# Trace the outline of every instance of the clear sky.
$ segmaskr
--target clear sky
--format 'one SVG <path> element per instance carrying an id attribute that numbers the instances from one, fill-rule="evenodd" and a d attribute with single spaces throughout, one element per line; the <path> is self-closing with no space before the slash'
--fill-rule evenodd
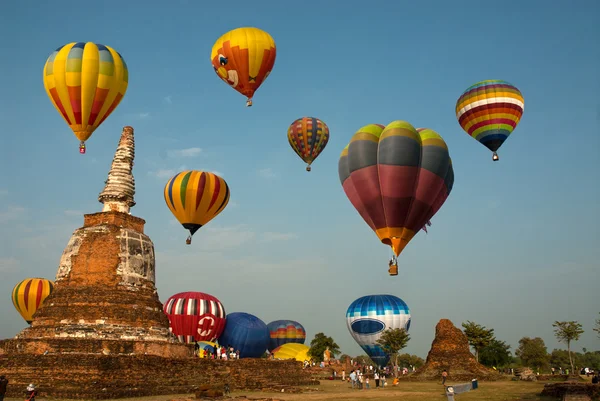
<path id="1" fill-rule="evenodd" d="M 413 315 L 407 352 L 426 357 L 439 319 L 448 317 L 458 326 L 468 319 L 495 329 L 498 338 L 515 347 L 522 336 L 542 336 L 550 351 L 558 345 L 551 330 L 554 320 L 578 320 L 587 331 L 573 349 L 600 349 L 600 341 L 592 330 L 599 306 L 600 215 L 599 140 L 600 3 L 596 1 L 426 1 L 226 1 L 63 1 L 41 2 L 6 0 L 0 6 L 0 46 L 2 50 L 0 112 L 0 338 L 12 337 L 26 325 L 9 300 L 13 285 L 27 277 L 54 278 L 61 253 L 73 231 L 83 224 L 82 214 L 101 211 L 96 195 L 102 190 L 123 125 L 135 127 L 137 203 L 131 213 L 146 219 L 146 231 L 156 246 L 157 286 L 162 302 L 179 291 L 198 290 L 218 296 L 228 312 L 245 311 L 268 321 L 291 318 L 304 324 L 310 341 L 317 331 L 334 337 L 345 353 L 362 353 L 346 329 L 345 312 L 351 301 L 366 294 L 389 293 L 405 299 Z M 405 119 L 417 127 L 429 127 L 442 134 L 449 146 L 455 169 L 455 188 L 434 219 L 428 235 L 421 231 L 401 255 L 399 276 L 387 275 L 388 248 L 379 241 L 347 199 L 338 180 L 337 165 L 340 152 L 357 129 L 369 123 L 385 123 Z M 73 41 L 90 41 L 114 47 L 126 59 L 131 80 L 123 102 L 91 137 L 85 157 L 78 153 L 78 142 L 44 92 L 41 71 L 50 52 Z M 455 99 L 470 85 L 484 79 L 505 79 L 518 87 L 526 99 L 522 122 L 500 150 L 500 162 L 491 162 L 491 152 L 464 133 L 454 114 Z M 245 108 L 245 98 L 216 77 L 209 60 L 212 44 L 222 33 L 241 26 L 257 26 L 272 34 L 278 47 L 274 70 L 256 94 L 253 108 Z M 186 231 L 178 225 L 165 204 L 162 191 L 168 177 L 183 169 L 219 171 L 231 187 L 231 202 L 224 212 L 197 233 L 191 246 L 185 246 Z M 328 124 L 332 138 L 310 174 L 286 142 L 288 124 L 302 116 L 316 116 Z"/>

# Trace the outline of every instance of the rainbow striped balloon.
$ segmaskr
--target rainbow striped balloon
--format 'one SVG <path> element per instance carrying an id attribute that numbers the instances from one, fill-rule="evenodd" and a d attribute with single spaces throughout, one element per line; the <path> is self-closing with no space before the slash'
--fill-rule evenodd
<path id="1" fill-rule="evenodd" d="M 516 127 L 522 116 L 524 109 L 524 99 L 522 93 L 513 85 L 503 80 L 485 80 L 470 86 L 459 98 L 456 103 L 456 116 L 461 127 L 472 137 L 494 152 L 494 160 L 498 159 L 496 152 Z"/>
<path id="2" fill-rule="evenodd" d="M 73 131 L 76 137 L 83 143 L 91 136 L 94 131 L 114 110 L 118 106 L 125 94 L 128 86 L 128 71 L 125 61 L 119 53 L 110 47 L 99 44 L 78 42 L 73 42 L 58 48 L 49 56 L 44 67 L 43 77 L 45 89 L 53 104 Z"/>
<path id="3" fill-rule="evenodd" d="M 294 121 L 287 130 L 288 141 L 290 145 L 296 153 L 307 165 L 306 170 L 311 172 L 311 165 L 314 161 L 324 149 L 328 142 L 330 136 L 329 129 L 325 123 L 317 118 L 309 117 L 303 117 Z"/>
<path id="4" fill-rule="evenodd" d="M 41 278 L 27 278 L 16 285 L 13 289 L 11 298 L 15 308 L 27 322 L 29 324 L 31 324 L 33 315 L 40 307 L 53 290 L 53 282 L 49 280 Z"/>

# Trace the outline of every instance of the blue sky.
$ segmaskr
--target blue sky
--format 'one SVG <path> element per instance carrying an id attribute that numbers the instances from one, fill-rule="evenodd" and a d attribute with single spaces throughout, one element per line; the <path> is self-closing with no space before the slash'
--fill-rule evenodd
<path id="1" fill-rule="evenodd" d="M 448 317 L 458 326 L 468 319 L 495 329 L 498 338 L 515 347 L 522 336 L 542 336 L 550 350 L 558 345 L 551 330 L 554 320 L 578 320 L 587 332 L 573 348 L 600 349 L 600 341 L 591 329 L 598 316 L 600 191 L 598 178 L 600 61 L 598 16 L 600 4 L 592 0 L 577 1 L 429 2 L 360 1 L 330 2 L 231 1 L 227 3 L 183 1 L 104 1 L 92 7 L 83 1 L 56 1 L 45 3 L 4 1 L 0 7 L 0 42 L 4 57 L 0 67 L 3 83 L 0 95 L 0 322 L 0 338 L 12 337 L 26 325 L 8 298 L 14 284 L 27 277 L 54 278 L 61 253 L 72 232 L 83 224 L 82 214 L 101 210 L 98 201 L 123 125 L 136 128 L 136 204 L 131 213 L 147 220 L 146 233 L 154 240 L 157 256 L 157 286 L 162 302 L 177 291 L 198 290 L 218 296 L 228 312 L 243 311 L 257 315 L 267 323 L 276 319 L 294 319 L 305 325 L 310 340 L 317 331 L 332 336 L 347 354 L 361 353 L 345 327 L 345 311 L 353 300 L 366 294 L 391 293 L 405 299 L 413 314 L 408 351 L 426 357 L 439 319 Z M 355 130 L 369 123 L 387 123 L 400 119 L 438 131 L 449 145 L 456 175 L 453 192 L 434 219 L 428 234 L 420 233 L 400 256 L 400 274 L 393 279 L 386 272 L 389 253 L 349 203 L 338 180 L 337 160 Z M 130 84 L 123 101 L 90 139 L 86 156 L 78 154 L 78 141 L 52 105 L 43 88 L 42 69 L 48 55 L 59 46 L 74 41 L 91 41 L 115 47 L 129 64 Z M 492 162 L 490 152 L 463 132 L 454 115 L 455 101 L 468 86 L 483 79 L 504 79 L 516 85 L 526 97 L 523 121 L 499 151 L 500 162 Z M 273 35 L 278 51 L 274 70 L 255 95 L 253 108 L 245 108 L 245 98 L 216 77 L 209 60 L 211 46 L 220 35 L 239 26 L 257 26 Z M 193 246 L 185 246 L 186 232 L 177 224 L 164 203 L 162 191 L 168 177 L 185 168 L 220 172 L 231 188 L 231 202 L 224 212 L 195 235 Z M 300 116 L 316 116 L 330 127 L 331 140 L 309 174 L 286 141 L 288 124 Z"/>

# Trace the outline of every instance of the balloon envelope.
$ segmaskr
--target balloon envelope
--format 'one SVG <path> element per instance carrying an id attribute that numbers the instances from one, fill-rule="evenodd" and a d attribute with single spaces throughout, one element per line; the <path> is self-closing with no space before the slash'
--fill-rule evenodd
<path id="1" fill-rule="evenodd" d="M 60 47 L 50 55 L 45 64 L 43 74 L 44 86 L 51 101 L 80 141 L 86 141 L 100 124 L 111 114 L 120 103 L 126 92 L 128 85 L 128 71 L 126 63 L 120 54 L 111 47 L 99 44 L 78 42 L 73 42 Z"/>
<path id="2" fill-rule="evenodd" d="M 395 121 L 385 126 L 374 124 L 363 127 L 353 136 L 349 144 L 342 152 L 338 165 L 340 181 L 348 198 L 362 217 L 383 243 L 391 246 L 397 256 L 440 208 L 450 194 L 454 181 L 454 174 L 447 146 L 442 137 L 431 129 L 422 128 L 418 130 L 406 121 Z"/>
<path id="3" fill-rule="evenodd" d="M 270 337 L 269 346 L 268 350 L 272 352 L 275 348 L 288 343 L 295 343 L 304 344 L 306 337 L 306 333 L 304 327 L 298 322 L 291 320 L 278 320 L 271 322 L 267 325 Z"/>
<path id="4" fill-rule="evenodd" d="M 215 349 L 217 346 L 217 344 L 213 342 L 207 341 L 200 341 L 199 343 L 198 341 L 199 348 L 198 357 L 203 358 L 205 357 L 203 351 L 206 350 L 211 354 L 214 353 Z"/>
<path id="5" fill-rule="evenodd" d="M 258 358 L 262 356 L 267 349 L 269 341 L 269 332 L 267 326 L 262 320 L 255 316 L 244 312 L 236 312 L 228 315 L 226 321 L 225 329 L 219 339 L 219 344 L 225 346 L 229 345 L 240 351 L 240 358 Z"/>
<path id="6" fill-rule="evenodd" d="M 171 332 L 183 343 L 192 343 L 196 341 L 212 341 L 219 337 L 224 329 L 226 321 L 226 313 L 224 308 L 220 301 L 212 295 L 200 292 L 183 292 L 171 296 L 164 305 L 163 309 L 169 320 Z"/>
<path id="7" fill-rule="evenodd" d="M 300 158 L 310 166 L 323 150 L 329 141 L 329 129 L 325 123 L 317 118 L 309 117 L 302 117 L 293 122 L 288 129 L 288 142 L 292 148 Z"/>
<path id="8" fill-rule="evenodd" d="M 276 55 L 276 48 L 274 40 L 266 31 L 253 27 L 243 27 L 227 32 L 218 39 L 213 46 L 211 54 L 211 62 L 218 77 L 237 91 L 248 98 L 247 105 L 252 105 L 251 100 L 255 92 L 259 88 L 270 73 L 274 66 Z"/>
<path id="9" fill-rule="evenodd" d="M 347 326 L 350 333 L 355 340 L 370 357 L 376 363 L 380 366 L 386 366 L 389 360 L 389 355 L 385 353 L 381 346 L 377 344 L 383 332 L 388 329 L 404 329 L 408 331 L 410 327 L 411 317 L 409 309 L 406 303 L 401 299 L 392 295 L 368 295 L 357 299 L 349 306 L 346 315 Z"/>
<path id="10" fill-rule="evenodd" d="M 286 343 L 274 349 L 272 352 L 275 359 L 294 359 L 301 362 L 308 361 L 311 359 L 307 352 L 311 349 L 307 345 L 296 343 Z"/>
<path id="11" fill-rule="evenodd" d="M 230 191 L 228 186 L 224 179 L 218 176 L 213 173 L 201 171 L 184 171 L 179 173 L 170 179 L 165 186 L 164 191 L 164 196 L 166 204 L 173 214 L 186 230 L 187 228 L 192 236 L 197 230 L 206 224 L 223 211 L 229 201 L 230 195 Z"/>
<path id="12" fill-rule="evenodd" d="M 520 91 L 513 85 L 503 80 L 486 80 L 477 83 L 466 89 L 456 102 L 456 116 L 461 127 L 472 137 L 492 151 L 496 152 L 516 127 L 520 120 L 524 110 L 524 98 Z"/>
<path id="13" fill-rule="evenodd" d="M 27 278 L 16 285 L 13 289 L 11 298 L 15 309 L 18 311 L 28 324 L 32 324 L 32 317 L 37 310 L 41 307 L 44 301 L 51 293 L 54 285 L 52 281 L 42 278 Z"/>

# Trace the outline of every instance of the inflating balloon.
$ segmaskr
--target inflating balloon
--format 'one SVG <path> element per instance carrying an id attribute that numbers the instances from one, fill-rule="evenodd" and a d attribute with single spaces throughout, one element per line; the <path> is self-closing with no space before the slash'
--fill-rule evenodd
<path id="1" fill-rule="evenodd" d="M 206 357 L 204 355 L 204 350 L 208 351 L 209 355 L 214 353 L 217 346 L 218 345 L 214 342 L 206 341 L 199 341 L 198 344 L 199 348 L 198 357 L 202 358 Z"/>
<path id="2" fill-rule="evenodd" d="M 325 123 L 317 118 L 309 117 L 303 117 L 294 121 L 288 129 L 288 140 L 290 145 L 296 153 L 307 165 L 306 170 L 311 172 L 311 164 L 316 159 L 326 146 L 329 140 L 329 129 Z"/>
<path id="3" fill-rule="evenodd" d="M 269 341 L 269 332 L 266 325 L 262 320 L 255 316 L 244 312 L 237 312 L 228 314 L 225 328 L 219 339 L 219 344 L 225 346 L 231 346 L 240 351 L 240 358 L 259 358 L 266 352 Z"/>
<path id="4" fill-rule="evenodd" d="M 164 305 L 163 309 L 169 320 L 170 330 L 182 343 L 192 343 L 198 341 L 212 341 L 218 338 L 222 333 L 224 329 L 226 321 L 226 313 L 224 308 L 220 301 L 212 295 L 200 292 L 183 292 L 171 296 Z"/>
<path id="5" fill-rule="evenodd" d="M 246 106 L 252 106 L 252 97 L 270 73 L 274 66 L 276 55 L 276 47 L 273 38 L 266 32 L 260 29 L 252 27 L 243 27 L 227 32 L 216 41 L 211 51 L 211 62 L 218 77 L 247 98 Z"/>
<path id="6" fill-rule="evenodd" d="M 298 322 L 291 320 L 276 320 L 267 325 L 270 335 L 269 348 L 268 346 L 269 351 L 288 343 L 297 343 L 304 344 L 306 337 L 306 333 L 304 327 Z"/>
<path id="7" fill-rule="evenodd" d="M 360 129 L 352 138 L 349 145 L 342 151 L 339 162 L 339 177 L 346 194 L 352 204 L 382 242 L 392 248 L 394 255 L 389 264 L 389 275 L 397 275 L 398 271 L 396 258 L 417 233 L 427 225 L 449 196 L 454 182 L 454 174 L 447 146 L 442 137 L 433 130 L 424 128 L 416 129 L 406 121 L 394 121 L 385 127 L 377 124 L 368 125 Z"/>
<path id="8" fill-rule="evenodd" d="M 222 212 L 229 202 L 230 190 L 224 179 L 210 172 L 196 171 L 184 171 L 171 178 L 165 186 L 164 191 L 165 202 L 173 214 L 185 229 L 189 230 L 190 234 L 185 242 L 189 245 L 195 232 Z"/>
<path id="9" fill-rule="evenodd" d="M 500 80 L 485 80 L 477 83 L 466 89 L 456 102 L 456 115 L 459 123 L 465 132 L 492 151 L 494 161 L 500 160 L 496 152 L 517 126 L 522 116 L 524 109 L 524 98 L 520 91 L 510 83 Z"/>
<path id="10" fill-rule="evenodd" d="M 41 278 L 28 278 L 17 284 L 13 289 L 11 299 L 16 310 L 18 311 L 28 324 L 32 324 L 32 318 L 34 314 L 42 305 L 44 301 L 51 293 L 53 289 L 53 282 L 49 280 Z"/>
<path id="11" fill-rule="evenodd" d="M 46 91 L 55 107 L 80 141 L 80 153 L 85 153 L 86 147 L 85 142 L 105 119 L 111 114 L 120 103 L 126 92 L 128 85 L 128 71 L 124 60 L 120 54 L 110 47 L 99 44 L 78 42 L 74 42 L 60 47 L 49 56 L 44 67 L 43 78 Z"/>
<path id="12" fill-rule="evenodd" d="M 290 359 L 294 359 L 301 362 L 308 361 L 311 359 L 307 352 L 311 349 L 307 345 L 296 343 L 286 343 L 276 348 L 271 351 L 275 359 L 279 359 L 283 360 Z"/>
<path id="13" fill-rule="evenodd" d="M 406 303 L 401 299 L 392 295 L 369 295 L 356 299 L 349 307 L 346 314 L 347 327 L 350 333 L 355 340 L 373 361 L 382 367 L 387 365 L 389 360 L 389 356 L 377 342 L 381 337 L 384 331 L 391 329 L 402 329 L 409 330 L 411 321 L 411 317 L 409 309 Z"/>

